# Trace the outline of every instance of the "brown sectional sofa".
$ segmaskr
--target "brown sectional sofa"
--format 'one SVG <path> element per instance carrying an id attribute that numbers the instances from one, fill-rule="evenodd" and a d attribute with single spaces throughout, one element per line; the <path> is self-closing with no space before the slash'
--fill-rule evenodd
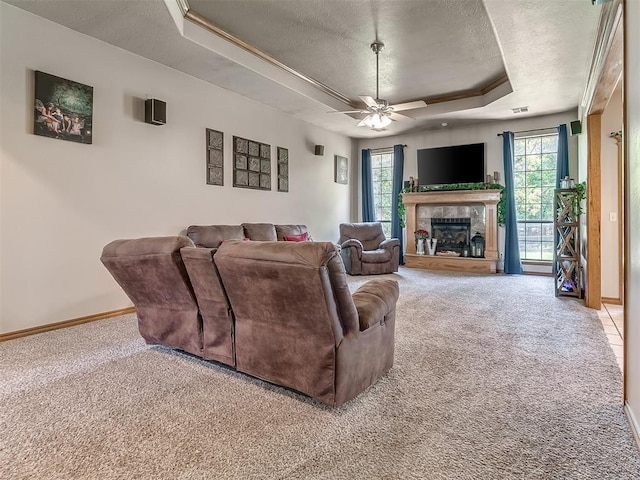
<path id="1" fill-rule="evenodd" d="M 219 228 L 230 226 L 189 227 L 190 237 L 165 237 L 115 241 L 104 247 L 102 261 L 138 309 L 140 333 L 148 343 L 165 345 L 229 365 L 244 373 L 299 391 L 335 407 L 353 398 L 377 381 L 393 365 L 395 312 L 399 292 L 397 282 L 389 279 L 370 280 L 351 295 L 346 279 L 345 269 L 336 245 L 326 242 L 242 241 L 247 233 L 255 237 L 274 233 L 267 226 L 246 228 L 244 223 L 241 238 L 238 229 Z M 283 236 L 305 226 L 285 226 Z M 240 237 L 235 239 L 221 238 L 223 233 Z M 217 243 L 218 247 L 195 247 Z"/>

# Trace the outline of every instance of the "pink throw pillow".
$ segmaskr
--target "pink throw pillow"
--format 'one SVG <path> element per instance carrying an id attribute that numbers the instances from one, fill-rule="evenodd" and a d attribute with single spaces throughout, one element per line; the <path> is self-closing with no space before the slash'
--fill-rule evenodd
<path id="1" fill-rule="evenodd" d="M 292 235 L 284 235 L 283 237 L 285 241 L 294 242 L 307 242 L 309 237 L 308 232 L 303 232 L 302 234 Z"/>

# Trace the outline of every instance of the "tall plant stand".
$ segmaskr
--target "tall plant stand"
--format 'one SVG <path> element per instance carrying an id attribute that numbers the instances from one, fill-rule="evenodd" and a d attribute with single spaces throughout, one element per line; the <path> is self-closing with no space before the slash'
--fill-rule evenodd
<path id="1" fill-rule="evenodd" d="M 580 236 L 580 222 L 577 189 L 556 189 L 554 193 L 554 203 L 555 209 L 554 228 L 556 239 L 554 254 L 553 271 L 555 282 L 555 295 L 582 298 L 582 278 Z"/>

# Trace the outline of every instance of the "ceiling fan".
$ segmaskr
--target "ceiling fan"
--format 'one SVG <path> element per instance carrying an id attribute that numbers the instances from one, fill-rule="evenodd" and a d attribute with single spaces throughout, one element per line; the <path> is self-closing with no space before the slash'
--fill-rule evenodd
<path id="1" fill-rule="evenodd" d="M 355 126 L 367 126 L 375 130 L 382 130 L 393 121 L 414 120 L 414 118 L 396 112 L 425 107 L 428 105 L 422 100 L 393 105 L 389 105 L 387 101 L 379 98 L 379 53 L 385 45 L 381 42 L 377 41 L 370 46 L 376 57 L 376 98 L 369 96 L 358 96 L 366 104 L 366 109 L 331 112 L 332 113 L 364 113 L 369 114 Z"/>

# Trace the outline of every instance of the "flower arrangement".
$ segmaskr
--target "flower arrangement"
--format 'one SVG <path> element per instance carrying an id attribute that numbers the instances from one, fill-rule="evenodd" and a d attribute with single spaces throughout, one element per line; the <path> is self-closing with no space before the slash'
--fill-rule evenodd
<path id="1" fill-rule="evenodd" d="M 425 240 L 429 238 L 429 232 L 425 230 L 421 229 L 414 231 L 415 238 L 418 240 Z"/>

